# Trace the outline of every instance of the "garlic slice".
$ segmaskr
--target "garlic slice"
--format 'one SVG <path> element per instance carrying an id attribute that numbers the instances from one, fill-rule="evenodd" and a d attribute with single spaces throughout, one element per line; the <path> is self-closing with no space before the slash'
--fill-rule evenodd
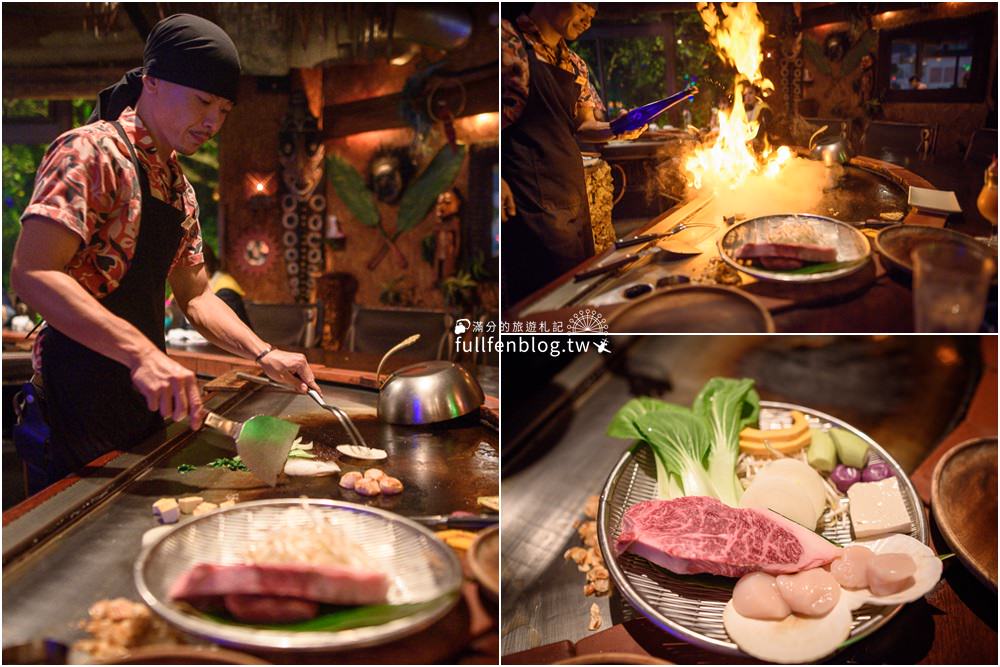
<path id="1" fill-rule="evenodd" d="M 340 472 L 340 468 L 335 462 L 324 461 L 302 458 L 291 458 L 286 461 L 284 468 L 284 473 L 289 476 L 316 477 L 336 474 Z"/>
<path id="2" fill-rule="evenodd" d="M 387 458 L 388 454 L 385 450 L 378 449 L 361 446 L 343 444 L 336 447 L 337 451 L 346 456 L 358 459 L 367 460 L 381 460 Z"/>

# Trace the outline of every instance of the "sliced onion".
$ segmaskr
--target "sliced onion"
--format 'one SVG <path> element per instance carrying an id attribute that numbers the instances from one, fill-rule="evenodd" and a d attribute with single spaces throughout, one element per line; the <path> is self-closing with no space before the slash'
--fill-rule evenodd
<path id="1" fill-rule="evenodd" d="M 365 460 L 381 460 L 387 458 L 388 454 L 385 450 L 378 449 L 361 446 L 343 444 L 345 445 L 339 445 L 335 448 L 342 454 L 349 457 Z"/>

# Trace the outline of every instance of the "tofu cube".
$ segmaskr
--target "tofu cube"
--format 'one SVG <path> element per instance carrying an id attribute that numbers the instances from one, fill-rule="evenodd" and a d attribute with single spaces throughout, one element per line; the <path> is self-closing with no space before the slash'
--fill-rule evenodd
<path id="1" fill-rule="evenodd" d="M 911 528 L 911 523 L 897 479 L 893 476 L 877 482 L 857 483 L 848 488 L 849 510 L 855 537 L 859 539 L 889 533 L 908 533 Z"/>
<path id="2" fill-rule="evenodd" d="M 180 512 L 186 515 L 191 514 L 195 508 L 199 506 L 205 500 L 201 497 L 195 496 L 186 497 L 180 498 L 178 502 L 180 507 Z"/>
<path id="3" fill-rule="evenodd" d="M 161 498 L 153 504 L 153 514 L 158 517 L 161 523 L 168 524 L 176 523 L 179 519 L 180 513 L 178 502 L 172 498 Z"/>
<path id="4" fill-rule="evenodd" d="M 195 517 L 212 511 L 218 508 L 217 504 L 209 502 L 203 502 L 195 508 L 192 513 Z"/>
<path id="5" fill-rule="evenodd" d="M 227 499 L 219 504 L 219 508 L 225 508 L 232 507 L 236 505 L 236 501 L 233 499 Z"/>

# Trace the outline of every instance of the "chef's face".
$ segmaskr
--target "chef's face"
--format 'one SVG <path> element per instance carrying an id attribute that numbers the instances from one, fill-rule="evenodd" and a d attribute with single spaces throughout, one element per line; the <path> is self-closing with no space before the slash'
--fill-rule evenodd
<path id="1" fill-rule="evenodd" d="M 568 41 L 574 41 L 589 28 L 596 11 L 595 6 L 585 3 L 553 3 L 555 11 L 552 21 L 553 27 Z"/>
<path id="2" fill-rule="evenodd" d="M 157 111 L 154 130 L 158 140 L 180 154 L 191 155 L 220 130 L 233 105 L 229 100 L 206 92 L 167 81 L 146 76 L 143 95 L 150 95 Z"/>

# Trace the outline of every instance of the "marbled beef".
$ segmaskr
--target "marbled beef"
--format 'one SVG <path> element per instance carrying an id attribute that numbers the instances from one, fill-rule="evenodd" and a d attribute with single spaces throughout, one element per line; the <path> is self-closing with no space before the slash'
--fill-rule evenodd
<path id="1" fill-rule="evenodd" d="M 823 565 L 837 557 L 841 549 L 813 532 L 771 511 L 730 507 L 713 498 L 703 497 L 685 497 L 672 500 L 654 500 L 638 503 L 627 510 L 622 519 L 621 531 L 615 545 L 618 555 L 631 552 L 678 574 L 710 573 L 730 577 L 739 577 L 751 571 L 764 571 L 772 574 L 793 573 Z"/>
<path id="2" fill-rule="evenodd" d="M 297 563 L 269 564 L 241 564 L 223 565 L 201 563 L 194 566 L 179 577 L 170 590 L 170 599 L 188 601 L 200 606 L 225 598 L 226 607 L 239 618 L 236 612 L 246 611 L 244 620 L 270 618 L 272 622 L 281 622 L 281 610 L 289 611 L 285 621 L 302 620 L 308 605 L 285 603 L 288 599 L 339 605 L 360 605 L 385 603 L 389 583 L 385 574 L 355 568 Z M 255 600 L 250 596 L 263 596 L 264 600 Z M 245 596 L 233 599 L 227 596 Z"/>
<path id="3" fill-rule="evenodd" d="M 801 243 L 796 244 L 786 243 L 761 243 L 749 242 L 740 247 L 736 253 L 736 259 L 756 259 L 773 269 L 798 268 L 790 265 L 795 262 L 800 266 L 805 263 L 835 262 L 837 258 L 837 249 L 832 247 Z M 785 260 L 784 262 L 775 260 Z"/>

